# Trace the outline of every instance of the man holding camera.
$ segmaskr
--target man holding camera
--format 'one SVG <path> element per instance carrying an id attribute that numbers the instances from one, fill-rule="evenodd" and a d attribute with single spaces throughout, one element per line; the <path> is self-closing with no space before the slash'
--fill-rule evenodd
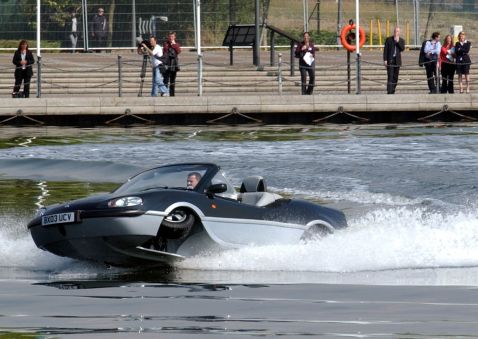
<path id="1" fill-rule="evenodd" d="M 163 81 L 163 77 L 160 71 L 160 67 L 163 63 L 163 52 L 161 47 L 157 43 L 156 37 L 152 36 L 149 40 L 149 46 L 145 42 L 141 43 L 143 53 L 147 53 L 150 57 L 151 67 L 152 65 L 152 84 L 151 97 L 158 97 L 158 89 L 161 96 L 169 96 L 169 90 L 165 85 Z"/>
<path id="2" fill-rule="evenodd" d="M 169 32 L 168 36 L 168 40 L 163 44 L 163 55 L 165 55 L 168 61 L 168 66 L 164 74 L 164 81 L 165 85 L 169 88 L 169 92 L 170 96 L 175 96 L 175 86 L 176 74 L 180 69 L 178 60 L 178 56 L 181 52 L 180 44 L 176 40 L 176 32 Z"/>

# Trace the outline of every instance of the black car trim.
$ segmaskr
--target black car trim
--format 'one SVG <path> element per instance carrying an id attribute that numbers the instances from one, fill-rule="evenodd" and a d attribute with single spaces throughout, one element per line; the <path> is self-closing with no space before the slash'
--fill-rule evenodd
<path id="1" fill-rule="evenodd" d="M 282 222 L 274 221 L 270 220 L 254 219 L 229 218 L 220 217 L 205 217 L 201 218 L 205 221 L 222 222 L 232 223 L 253 224 L 260 224 L 268 226 L 272 226 L 292 228 L 300 229 L 304 230 L 308 228 L 307 226 L 298 224 Z"/>

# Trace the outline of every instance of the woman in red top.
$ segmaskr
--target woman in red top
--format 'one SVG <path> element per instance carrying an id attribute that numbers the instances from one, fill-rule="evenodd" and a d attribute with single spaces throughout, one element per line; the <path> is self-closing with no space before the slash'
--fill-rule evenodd
<path id="1" fill-rule="evenodd" d="M 446 35 L 443 42 L 440 53 L 440 59 L 439 57 L 442 79 L 442 84 L 440 92 L 443 93 L 454 93 L 453 83 L 453 79 L 455 72 L 456 67 L 455 62 L 455 49 L 453 44 L 452 35 Z"/>

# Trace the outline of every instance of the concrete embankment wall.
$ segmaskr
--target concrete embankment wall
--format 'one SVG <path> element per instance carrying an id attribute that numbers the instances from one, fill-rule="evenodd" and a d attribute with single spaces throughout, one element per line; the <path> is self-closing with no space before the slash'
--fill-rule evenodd
<path id="1" fill-rule="evenodd" d="M 0 98 L 0 124 L 5 125 L 44 123 L 50 125 L 90 126 L 107 125 L 112 123 L 127 124 L 135 123 L 178 124 L 239 123 L 255 122 L 272 123 L 323 123 L 327 122 L 344 123 L 356 122 L 389 123 L 414 122 L 435 113 L 442 112 L 430 118 L 430 120 L 455 121 L 465 118 L 478 118 L 478 94 L 453 94 L 449 95 L 411 94 L 386 95 L 382 94 L 348 95 L 317 94 L 312 96 L 290 95 L 285 96 L 275 95 L 215 96 L 202 97 L 194 96 L 146 98 L 122 97 L 32 98 L 25 99 Z"/>
<path id="2" fill-rule="evenodd" d="M 119 78 L 119 55 L 95 53 L 52 53 L 42 55 L 41 87 L 34 76 L 29 99 L 12 99 L 13 71 L 10 54 L 0 56 L 0 125 L 13 125 L 42 123 L 52 125 L 89 126 L 102 126 L 114 123 L 127 125 L 135 123 L 178 124 L 238 123 L 257 122 L 270 123 L 344 123 L 357 122 L 386 123 L 415 122 L 429 115 L 445 111 L 430 118 L 434 120 L 451 121 L 476 117 L 478 94 L 444 94 L 429 95 L 425 71 L 417 65 L 418 51 L 407 51 L 403 53 L 403 61 L 396 95 L 386 95 L 386 71 L 383 65 L 382 51 L 365 49 L 362 56 L 361 79 L 361 95 L 355 95 L 355 81 L 353 68 L 349 94 L 347 83 L 346 55 L 343 50 L 318 51 L 314 96 L 300 96 L 300 75 L 296 64 L 294 76 L 289 73 L 289 65 L 285 64 L 278 78 L 278 65 L 268 65 L 267 54 L 263 55 L 264 68 L 253 67 L 250 51 L 235 50 L 234 65 L 229 65 L 229 56 L 227 50 L 209 51 L 204 52 L 204 69 L 201 96 L 197 96 L 198 90 L 197 69 L 195 52 L 184 50 L 180 58 L 182 65 L 176 83 L 176 97 L 149 98 L 151 83 L 149 67 L 145 78 L 141 79 L 140 72 L 142 56 L 122 51 L 121 82 Z M 34 98 L 40 88 L 41 98 Z M 478 59 L 478 54 L 473 54 L 472 60 Z M 458 93 L 458 85 L 455 81 L 455 87 Z M 476 84 L 472 84 L 472 93 Z"/>

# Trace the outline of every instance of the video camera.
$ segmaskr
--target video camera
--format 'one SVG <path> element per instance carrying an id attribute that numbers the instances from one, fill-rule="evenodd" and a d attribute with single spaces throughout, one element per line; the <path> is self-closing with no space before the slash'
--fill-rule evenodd
<path id="1" fill-rule="evenodd" d="M 143 44 L 148 48 L 150 49 L 154 49 L 153 48 L 149 40 L 149 39 L 142 40 L 141 36 L 136 38 L 137 42 L 137 44 L 138 54 L 140 51 L 144 54 L 148 52 L 144 49 Z"/>

